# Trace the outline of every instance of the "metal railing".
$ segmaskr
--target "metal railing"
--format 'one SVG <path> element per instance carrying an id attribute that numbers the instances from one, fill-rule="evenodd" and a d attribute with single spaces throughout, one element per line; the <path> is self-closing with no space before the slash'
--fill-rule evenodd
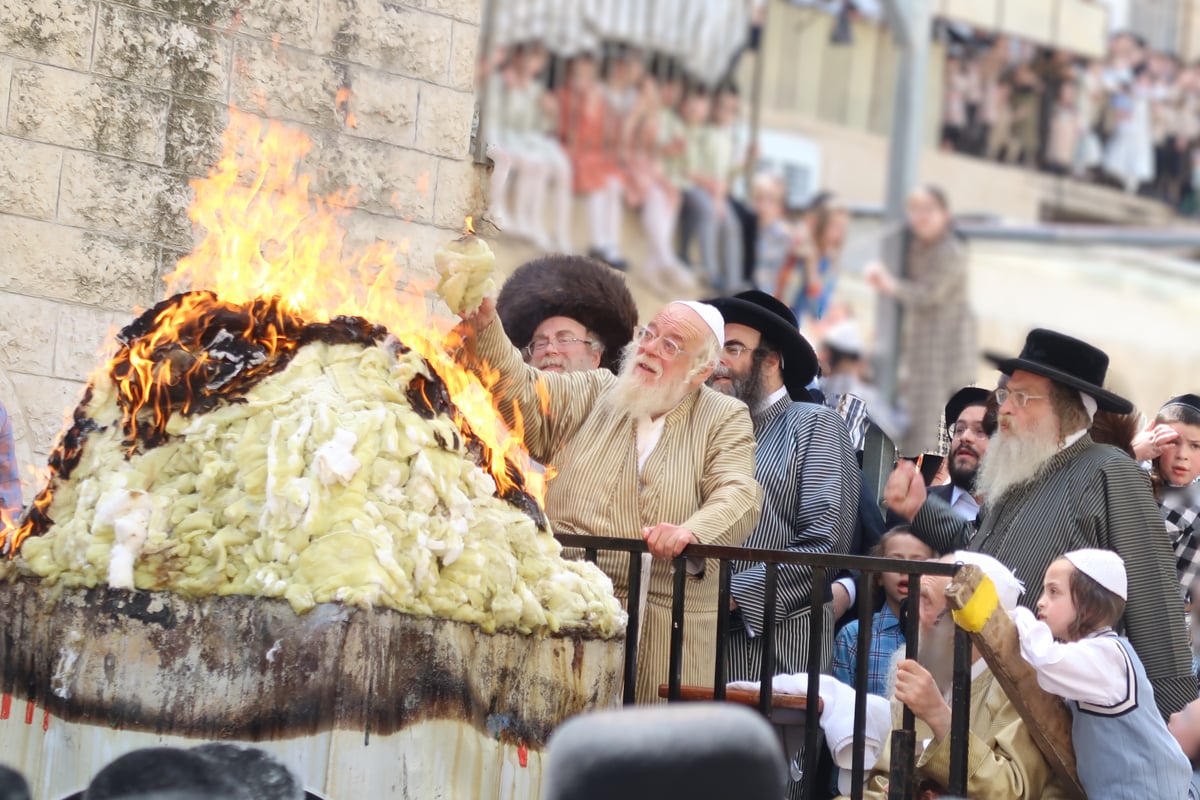
<path id="1" fill-rule="evenodd" d="M 800 565 L 812 568 L 807 697 L 819 697 L 824 596 L 832 574 L 857 570 L 858 628 L 851 797 L 860 800 L 863 794 L 867 683 L 873 612 L 874 575 L 883 572 L 908 574 L 909 611 L 905 626 L 906 658 L 917 659 L 921 576 L 953 576 L 959 564 L 692 544 L 674 562 L 671 627 L 668 668 L 668 702 L 680 701 L 682 681 L 685 588 L 688 557 L 720 561 L 716 651 L 713 675 L 713 699 L 725 700 L 727 677 L 726 653 L 731 611 L 729 601 L 734 561 L 763 563 L 765 568 L 763 636 L 763 653 L 760 674 L 759 710 L 770 719 L 772 706 L 772 679 L 775 674 L 775 631 L 779 565 Z M 640 593 L 642 577 L 641 554 L 649 552 L 643 540 L 568 534 L 555 534 L 563 547 L 582 549 L 587 560 L 595 563 L 600 550 L 628 553 L 627 599 L 628 622 L 624 660 L 624 704 L 634 704 L 638 659 Z M 971 644 L 966 631 L 955 629 L 949 783 L 946 789 L 952 794 L 965 795 L 970 698 Z M 888 800 L 908 800 L 913 797 L 915 781 L 915 717 L 906 706 L 901 728 L 892 732 Z M 801 795 L 808 800 L 819 796 L 816 782 L 820 742 L 819 714 L 806 712 Z"/>

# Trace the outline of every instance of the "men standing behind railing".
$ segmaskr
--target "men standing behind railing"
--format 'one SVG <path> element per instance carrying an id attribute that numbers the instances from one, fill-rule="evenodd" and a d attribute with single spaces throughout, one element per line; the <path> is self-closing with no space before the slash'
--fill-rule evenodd
<path id="1" fill-rule="evenodd" d="M 720 361 L 708 383 L 714 388 L 742 400 L 750 408 L 756 441 L 755 476 L 763 488 L 762 516 L 745 546 L 811 553 L 848 553 L 852 539 L 862 479 L 843 419 L 832 409 L 812 403 L 805 388 L 817 373 L 817 355 L 798 331 L 795 317 L 783 302 L 764 292 L 753 290 L 710 301 L 725 317 L 724 344 Z M 739 561 L 734 566 L 730 604 L 735 613 L 731 621 L 728 659 L 730 680 L 758 680 L 763 652 L 765 597 L 765 564 Z M 779 566 L 775 635 L 776 673 L 794 673 L 808 670 L 810 598 L 813 591 L 824 597 L 828 586 L 812 586 L 812 567 L 797 565 Z M 833 616 L 827 603 L 822 632 L 822 670 L 832 666 Z"/>
<path id="2" fill-rule="evenodd" d="M 761 493 L 754 479 L 754 437 L 746 405 L 703 386 L 716 363 L 724 333 L 723 319 L 713 307 L 689 301 L 671 302 L 638 331 L 625 356 L 618 377 L 603 369 L 550 375 L 525 364 L 496 319 L 494 298 L 488 297 L 477 311 L 463 314 L 465 335 L 476 356 L 499 375 L 491 390 L 508 424 L 523 419 L 524 440 L 533 458 L 552 465 L 558 474 L 548 485 L 546 511 L 556 532 L 644 539 L 655 558 L 650 573 L 645 625 L 639 638 L 636 697 L 639 702 L 656 702 L 658 685 L 667 682 L 673 580 L 671 560 L 689 544 L 741 545 L 759 518 Z M 682 678 L 684 684 L 711 685 L 715 655 L 719 571 L 702 562 L 688 565 L 685 602 Z M 627 555 L 602 552 L 597 562 L 612 579 L 618 596 L 627 596 Z"/>
<path id="3" fill-rule="evenodd" d="M 1131 412 L 1133 404 L 1103 388 L 1108 365 L 1108 355 L 1092 345 L 1057 332 L 1039 329 L 1030 332 L 1020 357 L 995 360 L 1000 371 L 1010 377 L 1006 386 L 997 391 L 999 427 L 979 468 L 978 487 L 984 499 L 978 527 L 955 514 L 942 500 L 928 497 L 922 478 L 910 462 L 899 463 L 883 492 L 890 509 L 912 521 L 912 532 L 943 552 L 966 546 L 999 558 L 1029 585 L 1037 585 L 1050 563 L 1062 552 L 1089 547 L 1109 548 L 1123 557 L 1129 572 L 1129 595 L 1123 620 L 1125 632 L 1146 667 L 1160 712 L 1166 717 L 1197 697 L 1173 555 L 1146 475 L 1130 457 L 1114 447 L 1096 444 L 1087 432 L 1097 408 L 1122 414 Z M 1032 608 L 1037 593 L 1023 602 Z"/>
<path id="4" fill-rule="evenodd" d="M 920 616 L 919 659 L 897 661 L 892 709 L 893 728 L 901 727 L 904 704 L 915 714 L 917 747 L 916 778 L 919 790 L 931 789 L 936 797 L 949 785 L 951 708 L 949 704 L 953 674 L 955 627 L 945 594 L 950 578 L 941 576 L 925 576 L 920 583 Z M 1019 715 L 979 653 L 973 649 L 966 794 L 974 800 L 1038 800 L 1068 796 L 1058 782 Z M 1001 605 L 1011 612 L 1023 588 L 1012 572 L 993 558 L 978 553 L 960 552 L 939 559 L 946 563 L 964 562 L 978 565 L 995 585 Z M 881 800 L 887 797 L 891 754 L 889 741 L 868 777 L 864 799 Z M 849 772 L 842 772 L 838 789 L 849 795 Z"/>

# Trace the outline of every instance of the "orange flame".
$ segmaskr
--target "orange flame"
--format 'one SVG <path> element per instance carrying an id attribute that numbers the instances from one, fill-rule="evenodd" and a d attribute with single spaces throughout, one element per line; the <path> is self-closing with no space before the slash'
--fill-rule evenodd
<path id="1" fill-rule="evenodd" d="M 464 235 L 475 235 L 476 233 L 475 228 L 473 224 L 473 216 L 465 216 Z"/>
<path id="2" fill-rule="evenodd" d="M 349 103 L 353 96 L 351 90 L 347 87 L 343 86 L 338 89 L 335 98 L 335 108 L 341 112 L 343 116 L 345 125 L 350 128 L 357 128 L 357 122 L 356 115 L 349 109 Z"/>
<path id="3" fill-rule="evenodd" d="M 510 431 L 501 421 L 488 388 L 497 376 L 479 377 L 456 363 L 449 353 L 461 343 L 453 330 L 443 338 L 426 308 L 424 289 L 408 276 L 408 244 L 377 241 L 358 251 L 349 250 L 341 222 L 355 202 L 353 188 L 321 197 L 309 195 L 310 175 L 301 168 L 312 144 L 304 132 L 231 109 L 222 158 L 206 178 L 191 182 L 196 195 L 188 216 L 203 232 L 203 238 L 165 279 L 168 295 L 206 288 L 217 295 L 197 292 L 160 306 L 152 332 L 132 340 L 122 355 L 103 366 L 129 404 L 124 425 L 130 446 L 164 434 L 170 413 L 192 409 L 193 389 L 210 364 L 207 353 L 188 336 L 206 328 L 204 319 L 240 306 L 247 323 L 242 337 L 272 355 L 290 352 L 298 343 L 285 333 L 299 323 L 328 321 L 337 316 L 359 316 L 389 329 L 401 342 L 421 354 L 441 377 L 452 400 L 475 437 L 484 443 L 488 469 L 502 494 L 522 488 L 543 505 L 546 476 L 535 471 L 522 442 L 520 424 Z M 67 475 L 79 459 L 90 421 L 76 413 L 49 458 L 52 474 L 18 523 L 11 510 L 0 512 L 0 553 L 13 555 L 33 529 L 48 525 L 54 486 L 53 472 Z M 349 99 L 348 88 L 338 94 L 339 103 Z"/>
<path id="4" fill-rule="evenodd" d="M 296 314 L 315 322 L 342 315 L 359 316 L 386 327 L 404 343 L 425 357 L 445 382 L 451 398 L 477 436 L 491 449 L 491 472 L 501 490 L 517 488 L 504 460 L 509 459 L 526 475 L 526 488 L 541 504 L 545 488 L 536 485 L 519 429 L 507 430 L 497 413 L 487 383 L 457 364 L 447 352 L 458 344 L 458 335 L 440 336 L 426 308 L 423 285 L 417 285 L 408 275 L 407 243 L 376 242 L 352 253 L 345 245 L 346 233 L 340 223 L 354 203 L 353 190 L 321 197 L 308 194 L 310 175 L 301 168 L 312 143 L 302 131 L 231 110 L 222 159 L 207 178 L 191 182 L 197 194 L 188 215 L 204 232 L 203 239 L 166 279 L 168 294 L 191 289 L 211 289 L 224 302 L 243 304 L 260 297 L 281 297 L 279 314 Z M 173 373 L 160 379 L 181 379 Z M 189 365 L 174 365 L 185 372 Z"/>

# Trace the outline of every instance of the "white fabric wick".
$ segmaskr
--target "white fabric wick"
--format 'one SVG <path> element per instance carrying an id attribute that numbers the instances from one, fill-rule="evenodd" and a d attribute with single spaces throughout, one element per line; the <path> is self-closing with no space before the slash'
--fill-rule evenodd
<path id="1" fill-rule="evenodd" d="M 1098 409 L 1098 405 L 1096 400 L 1091 395 L 1084 392 L 1080 391 L 1079 396 L 1083 404 L 1088 415 L 1089 423 L 1093 421 Z"/>
<path id="2" fill-rule="evenodd" d="M 696 301 L 679 300 L 672 303 L 685 306 L 697 313 L 706 324 L 713 334 L 719 347 L 725 342 L 725 322 L 723 316 L 714 306 Z"/>
<path id="3" fill-rule="evenodd" d="M 1008 567 L 993 557 L 985 554 L 973 551 L 959 550 L 952 553 L 952 563 L 958 562 L 978 566 L 992 582 L 996 589 L 1001 604 L 1006 610 L 1011 611 L 1017 606 L 1020 597 L 1025 591 L 1025 586 Z"/>

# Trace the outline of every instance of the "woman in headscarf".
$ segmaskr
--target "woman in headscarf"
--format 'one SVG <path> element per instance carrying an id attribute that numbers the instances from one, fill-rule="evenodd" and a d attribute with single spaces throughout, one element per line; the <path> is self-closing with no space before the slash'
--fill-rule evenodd
<path id="1" fill-rule="evenodd" d="M 902 277 L 878 264 L 868 268 L 866 280 L 884 296 L 893 297 L 902 308 L 903 336 L 899 358 L 900 398 L 908 413 L 909 427 L 898 448 L 905 455 L 937 452 L 941 427 L 940 414 L 946 398 L 963 385 L 973 384 L 976 374 L 975 319 L 969 303 L 968 261 L 966 243 L 953 227 L 949 205 L 943 190 L 927 184 L 910 193 L 907 204 L 908 221 L 904 254 L 906 267 Z"/>

